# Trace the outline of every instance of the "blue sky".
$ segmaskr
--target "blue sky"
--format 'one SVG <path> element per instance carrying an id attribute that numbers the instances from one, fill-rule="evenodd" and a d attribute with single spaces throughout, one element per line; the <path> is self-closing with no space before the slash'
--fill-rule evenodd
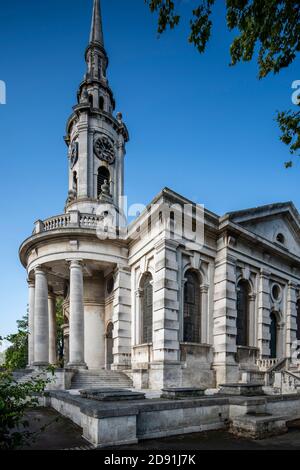
<path id="1" fill-rule="evenodd" d="M 201 55 L 187 42 L 189 14 L 197 0 L 179 1 L 182 20 L 179 28 L 158 38 L 156 31 L 156 19 L 148 10 L 143 0 L 102 0 L 106 49 L 110 57 L 109 78 L 117 103 L 117 111 L 122 111 L 131 135 L 126 158 L 126 192 L 130 203 L 148 203 L 165 185 L 219 214 L 229 211 L 279 201 L 292 200 L 300 208 L 299 178 L 300 170 L 298 163 L 292 170 L 285 170 L 283 164 L 289 157 L 288 150 L 279 140 L 279 133 L 274 117 L 276 111 L 291 108 L 291 83 L 300 78 L 297 62 L 279 75 L 258 81 L 256 62 L 229 67 L 229 47 L 232 36 L 226 29 L 223 2 L 217 2 L 213 36 L 205 55 Z M 7 84 L 7 104 L 0 106 L 1 223 L 0 244 L 2 268 L 0 336 L 15 330 L 15 321 L 26 312 L 27 298 L 26 274 L 18 259 L 18 249 L 21 242 L 31 234 L 35 220 L 62 213 L 67 193 L 67 149 L 63 140 L 66 121 L 76 100 L 76 91 L 85 71 L 84 52 L 88 40 L 91 17 L 92 0 L 11 0 L 0 6 L 0 78 Z"/>

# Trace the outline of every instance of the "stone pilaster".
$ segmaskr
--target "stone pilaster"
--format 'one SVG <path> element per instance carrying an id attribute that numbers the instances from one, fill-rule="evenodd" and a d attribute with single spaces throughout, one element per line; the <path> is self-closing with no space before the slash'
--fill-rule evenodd
<path id="1" fill-rule="evenodd" d="M 178 243 L 171 240 L 162 239 L 155 247 L 155 265 L 153 306 L 153 361 L 150 372 L 150 384 L 151 388 L 167 386 L 181 383 L 180 355 L 179 336 L 179 302 L 178 267 L 177 247 Z"/>
<path id="2" fill-rule="evenodd" d="M 54 294 L 53 293 L 49 293 L 48 298 L 48 302 L 49 324 L 49 360 L 50 364 L 55 365 L 57 362 L 56 339 L 56 298 Z"/>
<path id="3" fill-rule="evenodd" d="M 257 294 L 253 293 L 249 295 L 249 346 L 254 347 L 256 347 L 256 339 L 257 335 L 256 328 L 256 308 L 255 310 L 256 302 L 256 295 Z"/>
<path id="4" fill-rule="evenodd" d="M 48 306 L 48 287 L 47 276 L 45 272 L 40 266 L 35 269 L 35 288 L 34 311 L 34 366 L 45 366 L 49 365 L 49 329 Z"/>
<path id="5" fill-rule="evenodd" d="M 69 367 L 79 368 L 86 367 L 84 356 L 84 311 L 83 288 L 83 275 L 82 262 L 79 260 L 72 260 L 70 263 L 70 313 L 69 326 L 70 330 L 69 345 Z"/>
<path id="6" fill-rule="evenodd" d="M 269 345 L 270 337 L 270 272 L 261 269 L 259 282 L 258 303 L 258 317 L 257 324 L 258 322 L 257 333 L 257 346 L 259 349 L 259 353 L 261 358 L 269 357 L 270 351 Z"/>
<path id="7" fill-rule="evenodd" d="M 31 367 L 34 362 L 34 313 L 35 291 L 35 285 L 34 281 L 28 280 L 29 299 L 28 300 L 28 327 L 29 331 L 28 342 L 28 367 Z"/>
<path id="8" fill-rule="evenodd" d="M 296 357 L 296 354 L 295 354 L 297 346 L 297 293 L 296 291 L 297 285 L 291 282 L 288 285 L 287 299 L 286 322 L 286 351 L 284 352 L 284 356 L 288 357 L 293 359 L 293 355 L 295 360 Z"/>
<path id="9" fill-rule="evenodd" d="M 210 343 L 209 342 L 209 324 L 208 305 L 208 294 L 209 290 L 208 286 L 204 285 L 203 284 L 200 288 L 201 296 L 201 343 L 206 344 Z"/>
<path id="10" fill-rule="evenodd" d="M 117 267 L 115 274 L 114 296 L 113 309 L 113 322 L 114 326 L 113 331 L 113 362 L 112 369 L 117 370 L 130 368 L 131 364 L 131 273 L 129 268 Z"/>
<path id="11" fill-rule="evenodd" d="M 237 350 L 236 341 L 236 333 L 237 335 L 236 322 L 237 315 L 236 304 L 237 299 L 236 292 L 236 259 L 227 253 L 221 260 L 217 261 L 215 269 L 215 282 L 214 305 L 214 326 L 213 330 L 214 344 L 214 363 L 213 367 L 216 372 L 216 378 L 217 384 L 223 383 L 238 382 L 238 366 L 235 360 L 235 355 Z"/>

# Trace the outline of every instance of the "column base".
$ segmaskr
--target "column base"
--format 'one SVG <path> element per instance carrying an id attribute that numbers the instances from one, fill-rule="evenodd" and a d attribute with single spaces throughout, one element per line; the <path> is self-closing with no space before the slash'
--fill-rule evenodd
<path id="1" fill-rule="evenodd" d="M 66 366 L 67 369 L 81 369 L 85 370 L 89 368 L 87 366 L 85 363 L 68 363 Z"/>
<path id="2" fill-rule="evenodd" d="M 45 363 L 43 362 L 34 362 L 29 368 L 39 369 L 43 369 L 48 368 L 50 364 L 46 362 Z"/>

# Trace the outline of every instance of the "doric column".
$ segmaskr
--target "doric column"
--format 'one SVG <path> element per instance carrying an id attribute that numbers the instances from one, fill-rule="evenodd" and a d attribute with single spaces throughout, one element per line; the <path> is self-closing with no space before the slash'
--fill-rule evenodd
<path id="1" fill-rule="evenodd" d="M 56 299 L 55 295 L 51 292 L 48 296 L 48 301 L 49 323 L 49 363 L 55 365 L 57 362 L 56 338 Z"/>
<path id="2" fill-rule="evenodd" d="M 261 358 L 269 357 L 270 353 L 269 343 L 270 341 L 270 282 L 270 273 L 262 269 L 260 273 L 259 289 L 258 296 L 258 325 L 257 342 L 257 346 L 260 351 L 259 353 Z"/>
<path id="3" fill-rule="evenodd" d="M 35 282 L 28 279 L 29 298 L 28 303 L 28 328 L 29 332 L 28 339 L 28 367 L 32 366 L 34 362 L 34 313 L 35 291 Z"/>
<path id="4" fill-rule="evenodd" d="M 72 260 L 70 263 L 70 317 L 69 324 L 70 328 L 69 349 L 69 367 L 86 367 L 84 356 L 84 312 L 83 289 L 83 277 L 82 262 L 79 260 Z"/>
<path id="5" fill-rule="evenodd" d="M 49 365 L 49 330 L 48 307 L 48 288 L 47 275 L 41 267 L 37 267 L 35 270 L 35 289 L 34 312 L 34 366 L 45 366 Z"/>

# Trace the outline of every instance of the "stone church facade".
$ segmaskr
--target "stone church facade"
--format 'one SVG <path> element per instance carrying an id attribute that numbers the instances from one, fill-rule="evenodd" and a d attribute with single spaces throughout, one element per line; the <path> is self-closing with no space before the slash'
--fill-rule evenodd
<path id="1" fill-rule="evenodd" d="M 68 196 L 63 214 L 36 222 L 33 233 L 20 247 L 20 259 L 28 274 L 29 298 L 29 368 L 38 368 L 57 363 L 56 338 L 56 298 L 63 298 L 64 327 L 64 370 L 109 370 L 127 373 L 136 388 L 160 389 L 173 386 L 214 388 L 223 383 L 258 380 L 261 374 L 278 364 L 297 364 L 297 349 L 300 336 L 300 220 L 298 212 L 291 202 L 275 204 L 229 213 L 221 217 L 206 209 L 198 210 L 196 204 L 167 188 L 163 189 L 128 227 L 124 221 L 124 172 L 125 148 L 130 136 L 121 113 L 115 114 L 115 101 L 106 76 L 108 58 L 104 47 L 100 2 L 95 0 L 89 45 L 85 55 L 87 71 L 77 93 L 77 102 L 68 121 L 65 140 L 68 150 L 69 171 Z"/>

